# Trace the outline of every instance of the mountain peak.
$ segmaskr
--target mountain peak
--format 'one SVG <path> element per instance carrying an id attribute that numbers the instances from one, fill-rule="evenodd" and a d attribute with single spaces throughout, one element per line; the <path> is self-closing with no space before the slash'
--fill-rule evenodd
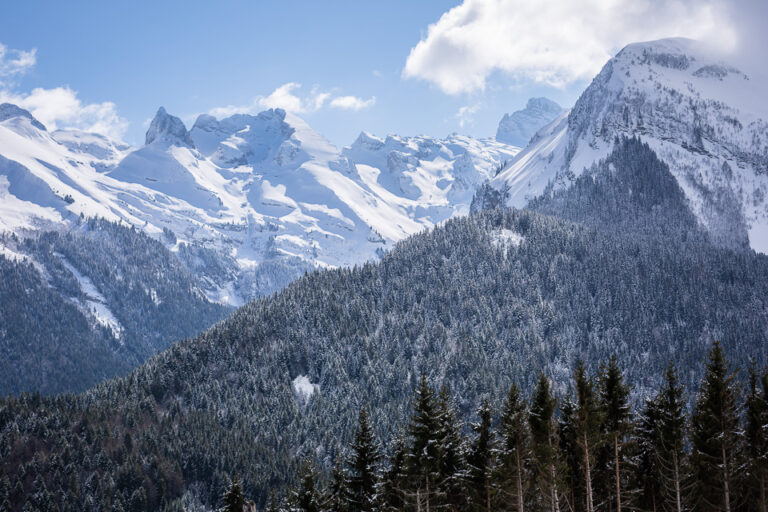
<path id="1" fill-rule="evenodd" d="M 168 114 L 162 105 L 158 110 L 150 125 L 146 133 L 145 144 L 148 145 L 158 140 L 170 143 L 174 145 L 185 145 L 191 147 L 195 146 L 183 122 L 178 117 Z"/>
<path id="2" fill-rule="evenodd" d="M 521 147 L 525 146 L 536 132 L 559 116 L 565 110 L 553 101 L 543 97 L 529 99 L 524 109 L 516 111 L 511 114 L 505 114 L 499 124 L 496 136 L 497 141 Z"/>
<path id="3" fill-rule="evenodd" d="M 2 103 L 0 106 L 0 122 L 16 117 L 21 117 L 29 119 L 32 126 L 46 132 L 46 127 L 41 123 L 28 111 L 14 104 L 8 103 Z"/>

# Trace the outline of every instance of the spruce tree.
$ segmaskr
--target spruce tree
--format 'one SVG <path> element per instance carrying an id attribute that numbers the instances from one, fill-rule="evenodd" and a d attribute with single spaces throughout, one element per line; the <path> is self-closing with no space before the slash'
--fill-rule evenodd
<path id="1" fill-rule="evenodd" d="M 604 474 L 602 480 L 604 484 L 602 490 L 609 501 L 609 509 L 618 512 L 622 512 L 622 483 L 625 478 L 623 474 L 623 464 L 625 460 L 624 449 L 626 438 L 631 428 L 629 398 L 630 390 L 624 383 L 622 372 L 619 368 L 616 358 L 612 355 L 607 366 L 602 369 L 600 375 L 600 405 L 603 413 L 602 432 L 605 437 L 605 444 L 602 450 L 611 462 L 601 468 L 603 472 L 612 473 L 611 478 Z M 608 481 L 612 481 L 612 485 L 607 485 Z"/>
<path id="2" fill-rule="evenodd" d="M 685 481 L 685 447 L 686 429 L 685 400 L 682 386 L 678 384 L 678 377 L 674 366 L 670 365 L 666 373 L 663 385 L 655 401 L 657 405 L 653 451 L 655 458 L 655 465 L 658 470 L 663 509 L 677 512 L 682 512 L 686 507 L 683 482 Z"/>
<path id="3" fill-rule="evenodd" d="M 351 447 L 352 455 L 349 462 L 348 493 L 348 511 L 353 512 L 373 512 L 375 505 L 376 490 L 378 483 L 378 466 L 380 459 L 380 452 L 372 431 L 367 411 L 364 406 L 359 413 L 358 429 Z"/>
<path id="4" fill-rule="evenodd" d="M 739 420 L 739 391 L 719 343 L 715 343 L 709 354 L 705 376 L 702 381 L 691 422 L 692 462 L 695 491 L 694 495 L 699 507 L 706 510 L 730 512 L 735 508 L 735 493 L 740 439 Z"/>
<path id="5" fill-rule="evenodd" d="M 238 476 L 234 475 L 231 480 L 229 485 L 222 496 L 222 501 L 223 505 L 222 512 L 242 512 L 245 501 L 243 494 L 242 484 Z"/>
<path id="6" fill-rule="evenodd" d="M 332 471 L 331 481 L 327 491 L 327 495 L 324 501 L 325 508 L 330 512 L 347 512 L 348 508 L 348 500 L 347 477 L 343 467 L 341 457 L 338 457 Z"/>
<path id="7" fill-rule="evenodd" d="M 483 400 L 477 412 L 480 421 L 471 425 L 475 435 L 469 454 L 469 476 L 472 492 L 472 509 L 481 511 L 490 512 L 494 493 L 492 476 L 495 468 L 494 454 L 495 448 L 494 434 L 491 428 L 493 412 L 487 398 Z"/>
<path id="8" fill-rule="evenodd" d="M 299 488 L 292 493 L 291 500 L 291 508 L 297 512 L 321 512 L 320 493 L 317 487 L 318 474 L 311 456 L 308 456 L 302 461 Z"/>
<path id="9" fill-rule="evenodd" d="M 594 500 L 592 484 L 592 474 L 596 452 L 600 445 L 601 440 L 600 431 L 603 416 L 600 406 L 593 379 L 588 376 L 583 362 L 579 362 L 574 372 L 574 381 L 576 393 L 576 407 L 574 411 L 575 429 L 575 439 L 580 451 L 582 469 L 582 474 L 585 490 L 585 500 L 586 512 L 594 512 Z"/>
<path id="10" fill-rule="evenodd" d="M 662 492 L 661 471 L 659 467 L 659 459 L 657 454 L 659 439 L 659 420 L 660 412 L 659 399 L 658 395 L 647 400 L 643 409 L 640 414 L 636 431 L 638 449 L 633 482 L 638 492 L 637 504 L 640 509 L 650 511 L 667 510 L 661 507 L 662 501 Z"/>
<path id="11" fill-rule="evenodd" d="M 406 494 L 408 473 L 407 460 L 407 448 L 405 439 L 401 435 L 394 440 L 392 453 L 389 459 L 388 469 L 385 472 L 380 486 L 381 490 L 381 495 L 382 507 L 384 511 L 391 512 L 400 511 L 405 509 L 406 502 L 405 498 Z"/>
<path id="12" fill-rule="evenodd" d="M 528 413 L 517 386 L 512 384 L 505 400 L 499 427 L 501 439 L 501 446 L 499 450 L 497 476 L 499 491 L 499 497 L 497 501 L 499 509 L 518 512 L 525 512 L 526 493 L 529 483 L 530 445 L 528 421 Z"/>
<path id="13" fill-rule="evenodd" d="M 549 381 L 545 375 L 541 373 L 538 380 L 531 403 L 529 422 L 531 433 L 533 464 L 533 494 L 537 500 L 537 509 L 552 512 L 560 512 L 560 493 L 558 481 L 559 452 L 557 445 L 557 436 L 554 417 L 556 406 L 556 400 L 551 394 Z"/>
<path id="14" fill-rule="evenodd" d="M 458 413 L 452 403 L 448 387 L 444 385 L 441 388 L 437 398 L 439 425 L 438 443 L 439 449 L 439 480 L 440 494 L 446 508 L 453 510 L 461 510 L 466 509 L 467 503 L 466 480 L 467 480 L 466 453 L 467 449 L 465 439 L 461 434 L 462 424 Z"/>
<path id="15" fill-rule="evenodd" d="M 761 512 L 768 512 L 766 481 L 768 477 L 768 440 L 766 436 L 766 428 L 768 428 L 768 401 L 766 397 L 766 387 L 768 383 L 768 373 L 764 373 L 759 377 L 754 361 L 749 370 L 748 389 L 745 416 L 746 423 L 745 428 L 748 480 L 747 500 L 755 505 L 754 510 Z"/>
<path id="16" fill-rule="evenodd" d="M 412 441 L 408 458 L 408 470 L 410 475 L 408 481 L 410 492 L 406 493 L 406 502 L 416 504 L 415 508 L 429 512 L 438 505 L 438 492 L 437 483 L 439 476 L 439 469 L 440 455 L 439 451 L 440 411 L 434 392 L 427 380 L 426 375 L 422 374 L 421 378 L 416 390 L 414 402 L 414 408 L 408 429 Z"/>

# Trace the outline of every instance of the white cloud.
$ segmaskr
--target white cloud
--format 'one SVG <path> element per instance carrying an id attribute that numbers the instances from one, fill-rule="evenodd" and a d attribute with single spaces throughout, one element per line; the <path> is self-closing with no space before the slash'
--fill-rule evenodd
<path id="1" fill-rule="evenodd" d="M 455 94 L 483 90 L 489 75 L 497 70 L 514 77 L 559 86 L 578 80 L 591 78 L 618 49 L 631 42 L 681 36 L 699 39 L 716 39 L 720 46 L 736 46 L 736 36 L 721 0 L 465 0 L 462 4 L 447 11 L 436 23 L 429 26 L 426 36 L 410 51 L 403 72 L 403 77 L 424 79 L 435 84 L 446 93 Z"/>
<path id="2" fill-rule="evenodd" d="M 13 103 L 27 110 L 50 130 L 65 128 L 72 128 L 101 134 L 116 139 L 122 139 L 128 127 L 128 122 L 117 114 L 116 104 L 109 102 L 84 104 L 77 96 L 77 92 L 66 86 L 49 89 L 36 88 L 29 92 L 18 92 L 13 79 L 32 69 L 36 63 L 36 50 L 10 50 L 0 42 L 0 103 L 4 102 Z"/>
<path id="3" fill-rule="evenodd" d="M 303 114 L 317 111 L 327 106 L 334 108 L 352 110 L 356 111 L 373 106 L 376 100 L 374 96 L 367 100 L 353 96 L 334 96 L 331 92 L 321 91 L 319 87 L 315 86 L 305 95 L 300 94 L 301 84 L 296 82 L 288 82 L 278 87 L 267 96 L 258 96 L 249 103 L 244 105 L 231 105 L 212 109 L 208 113 L 218 118 L 226 117 L 238 113 L 254 114 L 265 109 L 274 108 L 281 108 L 295 114 Z"/>
<path id="4" fill-rule="evenodd" d="M 332 99 L 330 103 L 330 107 L 341 109 L 358 111 L 372 106 L 376 103 L 376 98 L 372 97 L 366 100 L 353 96 L 340 96 Z"/>
<path id="5" fill-rule="evenodd" d="M 77 97 L 77 93 L 68 87 L 58 87 L 52 89 L 36 88 L 28 93 L 16 93 L 0 90 L 0 102 L 7 102 L 15 104 L 27 110 L 50 130 L 70 128 L 101 134 L 111 138 L 120 140 L 124 136 L 128 126 L 128 121 L 119 116 L 115 104 L 111 102 L 106 102 L 85 104 Z"/>
<path id="6" fill-rule="evenodd" d="M 24 73 L 33 68 L 36 62 L 36 49 L 26 51 L 22 50 L 16 50 L 8 49 L 6 45 L 0 43 L 0 87 L 6 87 L 15 77 Z"/>
<path id="7" fill-rule="evenodd" d="M 454 117 L 458 120 L 460 128 L 464 128 L 466 125 L 473 123 L 475 113 L 480 109 L 480 104 L 467 105 L 460 107 Z"/>

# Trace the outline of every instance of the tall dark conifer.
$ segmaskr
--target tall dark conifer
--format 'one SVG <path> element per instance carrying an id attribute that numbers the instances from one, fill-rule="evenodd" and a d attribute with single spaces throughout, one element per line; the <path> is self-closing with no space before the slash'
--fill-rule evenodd
<path id="1" fill-rule="evenodd" d="M 311 457 L 307 456 L 302 462 L 299 487 L 291 496 L 291 508 L 297 512 L 320 512 L 322 508 L 321 505 L 321 494 L 317 487 L 318 473 L 314 463 Z"/>
<path id="2" fill-rule="evenodd" d="M 491 512 L 493 498 L 495 493 L 492 476 L 495 468 L 495 438 L 492 429 L 493 411 L 487 399 L 483 400 L 477 412 L 480 421 L 471 425 L 475 435 L 470 449 L 469 460 L 469 466 L 472 501 L 472 510 Z"/>
<path id="3" fill-rule="evenodd" d="M 439 435 L 441 421 L 439 408 L 434 391 L 428 382 L 426 376 L 422 375 L 416 391 L 414 402 L 414 409 L 408 429 L 412 442 L 408 458 L 408 468 L 410 475 L 408 480 L 409 488 L 405 496 L 407 503 L 414 504 L 416 509 L 428 512 L 435 509 L 439 502 L 439 492 L 437 484 L 439 479 L 440 446 Z"/>
<path id="4" fill-rule="evenodd" d="M 768 478 L 768 441 L 766 429 L 768 429 L 768 401 L 766 397 L 768 382 L 768 372 L 759 375 L 754 363 L 749 369 L 748 392 L 746 403 L 745 419 L 746 421 L 745 430 L 748 480 L 747 501 L 754 504 L 753 509 L 759 512 L 768 512 L 767 482 Z"/>
<path id="5" fill-rule="evenodd" d="M 228 487 L 222 496 L 223 512 L 242 512 L 245 502 L 242 485 L 238 476 L 234 474 Z"/>
<path id="6" fill-rule="evenodd" d="M 606 366 L 601 369 L 600 378 L 600 404 L 603 414 L 602 433 L 605 437 L 605 442 L 602 448 L 604 465 L 601 469 L 602 484 L 601 489 L 608 501 L 608 511 L 622 512 L 622 496 L 626 491 L 622 488 L 627 479 L 624 474 L 626 458 L 624 451 L 626 439 L 631 429 L 631 424 L 629 400 L 630 389 L 624 382 L 622 373 L 618 366 L 616 358 L 612 356 Z"/>
<path id="7" fill-rule="evenodd" d="M 579 362 L 574 372 L 574 380 L 576 395 L 576 400 L 574 414 L 575 440 L 580 450 L 582 478 L 584 483 L 585 493 L 585 512 L 595 512 L 592 480 L 595 457 L 601 441 L 600 429 L 603 417 L 593 379 L 587 375 L 586 369 L 583 363 Z"/>
<path id="8" fill-rule="evenodd" d="M 531 432 L 533 463 L 533 494 L 536 498 L 536 510 L 552 512 L 560 512 L 560 494 L 558 474 L 559 456 L 555 419 L 556 400 L 551 394 L 549 381 L 545 375 L 541 373 L 532 399 L 529 418 Z"/>
<path id="9" fill-rule="evenodd" d="M 348 492 L 348 511 L 353 512 L 371 512 L 375 509 L 376 490 L 378 483 L 378 466 L 380 459 L 380 452 L 371 427 L 367 411 L 364 406 L 359 413 L 358 429 L 351 447 L 352 455 L 349 463 Z"/>
<path id="10" fill-rule="evenodd" d="M 460 417 L 452 403 L 449 391 L 447 386 L 442 386 L 437 398 L 439 423 L 438 443 L 439 447 L 439 485 L 445 506 L 448 510 L 457 511 L 466 509 L 467 501 L 466 482 L 467 478 L 466 457 L 467 448 L 465 438 L 461 435 L 462 424 Z"/>
<path id="11" fill-rule="evenodd" d="M 692 462 L 695 490 L 694 497 L 700 508 L 706 510 L 731 512 L 735 506 L 739 450 L 741 439 L 739 420 L 739 391 L 720 344 L 716 342 L 710 352 L 705 376 L 702 382 L 691 422 Z"/>
<path id="12" fill-rule="evenodd" d="M 509 390 L 500 419 L 499 429 L 501 438 L 498 459 L 497 477 L 499 492 L 497 502 L 498 510 L 521 512 L 525 512 L 525 505 L 530 478 L 530 461 L 531 457 L 528 418 L 528 411 L 517 386 L 513 383 Z"/>

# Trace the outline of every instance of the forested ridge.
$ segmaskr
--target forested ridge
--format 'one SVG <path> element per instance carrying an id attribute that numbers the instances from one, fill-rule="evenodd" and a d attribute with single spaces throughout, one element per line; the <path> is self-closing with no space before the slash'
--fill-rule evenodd
<path id="1" fill-rule="evenodd" d="M 36 390 L 46 394 L 67 391 L 81 391 L 107 378 L 124 374 L 177 339 L 194 335 L 224 317 L 231 309 L 208 301 L 201 291 L 195 278 L 174 255 L 159 242 L 134 228 L 100 219 L 83 219 L 70 232 L 46 231 L 23 238 L 2 234 L 2 243 L 27 258 L 17 262 L 0 255 L 0 344 L 4 357 L 0 364 L 0 394 Z M 88 280 L 98 292 L 120 326 L 119 332 L 98 322 L 91 311 L 93 300 L 82 287 L 81 276 Z"/>
<path id="2" fill-rule="evenodd" d="M 646 397 L 656 394 L 671 363 L 679 370 L 679 384 L 692 399 L 705 373 L 702 362 L 716 339 L 737 369 L 767 364 L 768 301 L 768 258 L 748 250 L 731 251 L 711 242 L 690 220 L 678 193 L 653 185 L 667 180 L 668 169 L 639 141 L 625 140 L 614 157 L 614 166 L 623 159 L 643 159 L 629 170 L 641 181 L 647 168 L 645 192 L 605 208 L 604 201 L 626 195 L 618 179 L 595 191 L 608 167 L 595 169 L 578 193 L 590 197 L 594 207 L 618 218 L 613 224 L 602 216 L 569 220 L 526 210 L 495 209 L 448 221 L 436 229 L 404 240 L 379 263 L 309 273 L 273 296 L 253 301 L 198 337 L 176 343 L 123 378 L 105 382 L 80 395 L 25 395 L 0 401 L 0 478 L 7 478 L 13 510 L 37 506 L 41 495 L 62 510 L 194 508 L 217 506 L 233 474 L 239 475 L 244 495 L 263 506 L 272 491 L 286 497 L 285 487 L 299 481 L 301 462 L 311 454 L 320 479 L 328 478 L 354 438 L 362 406 L 372 418 L 371 430 L 390 459 L 413 412 L 410 400 L 425 374 L 430 386 L 449 389 L 457 432 L 470 433 L 459 425 L 473 416 L 485 396 L 490 410 L 500 411 L 512 383 L 527 403 L 545 375 L 552 396 L 558 398 L 557 422 L 573 414 L 574 372 L 581 360 L 587 382 L 596 377 L 601 363 L 615 357 L 623 381 L 632 387 L 626 398 L 640 415 Z M 535 208 L 565 218 L 579 211 L 575 188 L 550 192 Z M 649 227 L 660 221 L 669 225 L 660 235 Z M 624 221 L 625 206 L 637 214 Z"/>
<path id="3" fill-rule="evenodd" d="M 281 494 L 271 493 L 266 511 L 346 512 L 458 510 L 467 511 L 607 511 L 706 510 L 763 511 L 768 507 L 766 488 L 768 481 L 768 373 L 751 365 L 745 373 L 746 385 L 742 385 L 717 342 L 707 356 L 706 369 L 690 412 L 686 406 L 689 398 L 673 365 L 665 371 L 660 387 L 643 402 L 632 404 L 631 389 L 614 357 L 591 372 L 582 362 L 576 365 L 568 393 L 558 397 L 551 391 L 549 379 L 542 373 L 532 390 L 522 390 L 513 382 L 497 411 L 485 396 L 480 402 L 469 424 L 464 424 L 446 385 L 436 390 L 423 374 L 413 396 L 410 417 L 394 438 L 383 444 L 376 438 L 368 410 L 361 407 L 354 439 L 336 459 L 330 476 L 321 476 L 311 453 L 303 460 L 295 487 Z M 248 500 L 236 474 L 222 496 L 223 510 L 240 510 Z"/>

